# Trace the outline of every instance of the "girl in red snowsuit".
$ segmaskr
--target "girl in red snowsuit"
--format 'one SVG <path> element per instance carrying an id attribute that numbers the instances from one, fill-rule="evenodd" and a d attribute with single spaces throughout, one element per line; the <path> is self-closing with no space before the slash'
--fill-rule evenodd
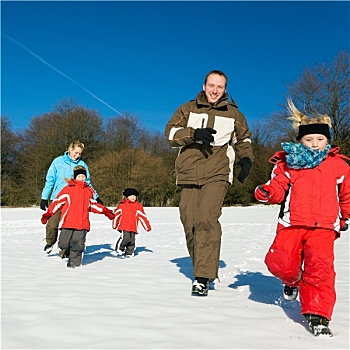
<path id="1" fill-rule="evenodd" d="M 270 272 L 277 277 L 285 284 L 284 291 L 285 299 L 291 301 L 296 299 L 299 289 L 301 312 L 306 318 L 310 328 L 314 335 L 324 334 L 333 335 L 327 325 L 331 319 L 336 298 L 335 287 L 334 254 L 334 241 L 348 226 L 346 221 L 350 218 L 350 167 L 346 162 L 349 158 L 338 153 L 339 148 L 329 146 L 331 122 L 329 116 L 318 116 L 318 118 L 309 118 L 298 111 L 291 100 L 288 100 L 289 110 L 294 121 L 293 127 L 298 131 L 297 139 L 301 143 L 281 143 L 284 151 L 276 153 L 270 160 L 274 165 L 271 178 L 266 184 L 259 186 L 255 189 L 255 197 L 258 201 L 274 204 L 281 204 L 276 236 L 265 258 L 265 262 Z"/>
<path id="2" fill-rule="evenodd" d="M 123 199 L 115 210 L 115 217 L 112 225 L 113 229 L 117 229 L 121 234 L 116 244 L 115 251 L 117 255 L 129 258 L 133 256 L 136 244 L 135 241 L 135 237 L 137 233 L 139 222 L 148 233 L 152 229 L 143 208 L 142 204 L 137 201 L 137 197 L 139 194 L 137 190 L 133 188 L 126 188 L 123 192 L 124 199 Z"/>
<path id="3" fill-rule="evenodd" d="M 67 267 L 75 268 L 81 265 L 82 255 L 85 249 L 86 234 L 90 229 L 89 212 L 93 212 L 99 214 L 103 214 L 111 220 L 115 217 L 111 210 L 99 203 L 94 198 L 94 192 L 87 182 L 85 182 L 87 173 L 83 166 L 78 166 L 73 169 L 74 179 L 67 180 L 68 184 L 61 190 L 43 215 L 41 220 L 44 225 L 50 217 L 61 209 L 61 215 L 59 224 L 60 234 L 58 244 L 60 251 L 60 257 L 69 257 Z"/>

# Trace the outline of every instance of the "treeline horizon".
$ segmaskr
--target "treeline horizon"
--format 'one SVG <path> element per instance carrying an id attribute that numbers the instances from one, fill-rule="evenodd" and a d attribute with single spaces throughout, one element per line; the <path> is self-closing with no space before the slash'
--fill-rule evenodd
<path id="1" fill-rule="evenodd" d="M 178 150 L 170 148 L 164 134 L 159 131 L 151 131 L 141 126 L 137 116 L 126 113 L 122 116 L 116 116 L 104 121 L 98 111 L 89 109 L 77 104 L 73 99 L 63 99 L 49 112 L 32 118 L 28 126 L 22 130 L 15 132 L 9 115 L 1 116 L 1 206 L 18 207 L 39 206 L 47 171 L 54 158 L 63 155 L 73 141 L 81 141 L 85 146 L 82 158 L 88 165 L 91 177 L 91 183 L 106 206 L 116 207 L 122 198 L 123 189 L 127 187 L 137 188 L 140 193 L 139 200 L 144 206 L 177 206 L 179 201 L 179 189 L 176 185 L 174 165 Z M 350 157 L 350 115 L 349 110 L 350 72 L 349 53 L 343 51 L 336 56 L 333 61 L 316 66 L 313 70 L 306 68 L 297 82 L 293 83 L 287 87 L 287 96 L 291 98 L 299 109 L 309 116 L 317 113 L 330 115 L 333 124 L 331 143 L 340 146 L 340 152 Z M 272 167 L 268 160 L 274 153 L 281 150 L 281 142 L 295 142 L 295 134 L 288 119 L 285 103 L 280 110 L 253 123 L 248 118 L 248 123 L 253 134 L 251 138 L 255 159 L 251 173 L 243 185 L 238 182 L 236 177 L 241 167 L 235 165 L 233 185 L 229 187 L 223 206 L 241 205 L 246 206 L 258 203 L 254 199 L 254 187 L 269 180 Z"/>

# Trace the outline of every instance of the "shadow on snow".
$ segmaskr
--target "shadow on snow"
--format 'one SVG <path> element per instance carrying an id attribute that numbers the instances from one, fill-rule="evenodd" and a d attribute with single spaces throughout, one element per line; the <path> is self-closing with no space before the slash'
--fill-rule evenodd
<path id="1" fill-rule="evenodd" d="M 178 258 L 170 260 L 170 262 L 174 263 L 179 268 L 179 272 L 186 276 L 188 279 L 192 280 L 194 279 L 193 272 L 192 262 L 190 257 L 189 256 L 187 257 Z M 220 260 L 219 263 L 219 268 L 223 268 L 226 267 L 226 263 L 224 261 Z"/>
<path id="2" fill-rule="evenodd" d="M 283 285 L 279 279 L 273 276 L 266 276 L 259 272 L 243 272 L 235 276 L 236 281 L 228 286 L 229 288 L 236 289 L 243 286 L 248 286 L 250 291 L 249 299 L 255 302 L 278 306 L 282 308 L 287 317 L 297 323 L 301 324 L 304 328 L 308 330 L 308 327 L 303 316 L 300 314 L 300 303 L 298 300 L 291 302 L 284 300 L 283 295 Z M 192 262 L 190 257 L 183 257 L 170 260 L 173 263 L 179 268 L 179 272 L 186 276 L 188 279 L 193 280 L 193 271 Z M 226 263 L 220 259 L 219 265 L 220 269 L 226 267 Z"/>
<path id="3" fill-rule="evenodd" d="M 101 244 L 97 245 L 91 245 L 86 247 L 83 258 L 82 265 L 86 265 L 94 263 L 102 260 L 107 257 L 114 257 L 110 254 L 114 251 L 114 246 L 113 248 L 111 244 Z M 134 252 L 134 256 L 136 256 L 144 252 L 154 252 L 144 246 L 141 246 L 136 248 Z"/>
<path id="4" fill-rule="evenodd" d="M 229 288 L 236 289 L 243 286 L 248 286 L 250 291 L 249 299 L 255 302 L 278 306 L 282 308 L 287 317 L 297 323 L 302 324 L 307 330 L 308 328 L 303 316 L 300 313 L 300 302 L 297 300 L 291 303 L 283 299 L 283 285 L 279 279 L 273 276 L 266 276 L 259 272 L 243 272 L 235 276 L 236 281 L 228 286 Z M 83 265 L 86 265 L 100 261 L 107 257 L 109 257 L 114 250 L 111 244 L 101 244 L 99 245 L 93 245 L 86 247 L 83 259 Z M 191 258 L 189 256 L 169 260 L 178 267 L 180 273 L 192 281 L 193 279 L 193 270 Z M 135 249 L 134 255 L 136 256 L 141 253 L 146 252 L 154 252 L 144 246 L 140 246 Z M 219 263 L 219 267 L 222 268 L 226 267 L 226 263 L 220 259 Z"/>
<path id="5" fill-rule="evenodd" d="M 235 276 L 236 280 L 234 283 L 229 285 L 230 288 L 235 289 L 242 286 L 248 286 L 251 294 L 250 293 L 249 299 L 256 302 L 273 305 L 276 305 L 282 308 L 287 317 L 297 323 L 302 324 L 307 330 L 308 327 L 303 316 L 300 314 L 300 303 L 297 299 L 293 302 L 284 300 L 283 295 L 283 284 L 279 279 L 273 276 L 266 276 L 259 272 L 243 272 Z"/>

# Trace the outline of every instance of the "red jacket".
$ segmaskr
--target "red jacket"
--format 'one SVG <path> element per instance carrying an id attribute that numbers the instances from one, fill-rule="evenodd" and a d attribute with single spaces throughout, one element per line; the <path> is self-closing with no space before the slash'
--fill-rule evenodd
<path id="1" fill-rule="evenodd" d="M 327 158 L 314 168 L 310 169 L 292 169 L 288 168 L 285 157 L 286 155 L 285 151 L 277 152 L 269 161 L 275 165 L 271 177 L 267 184 L 271 190 L 269 192 L 269 203 L 276 204 L 282 203 L 279 218 L 279 224 L 285 227 L 297 225 L 311 227 L 320 227 L 328 229 L 332 229 L 338 232 L 340 228 L 340 218 L 345 219 L 350 218 L 350 168 L 344 159 L 350 160 L 349 158 L 343 155 L 339 154 L 339 147 L 334 147 L 328 153 Z"/>
<path id="2" fill-rule="evenodd" d="M 62 211 L 59 226 L 59 228 L 63 228 L 81 230 L 90 230 L 89 212 L 92 212 L 100 214 L 105 214 L 111 210 L 96 202 L 96 201 L 93 197 L 94 193 L 93 189 L 85 182 L 72 180 L 68 183 L 58 194 L 47 210 L 47 213 L 51 216 L 61 209 Z"/>
<path id="3" fill-rule="evenodd" d="M 132 202 L 127 199 L 122 200 L 114 212 L 115 213 L 115 217 L 112 224 L 113 229 L 122 230 L 133 232 L 137 233 L 138 224 L 141 223 L 143 227 L 146 231 L 150 231 L 151 227 L 143 208 L 142 204 L 137 201 Z"/>

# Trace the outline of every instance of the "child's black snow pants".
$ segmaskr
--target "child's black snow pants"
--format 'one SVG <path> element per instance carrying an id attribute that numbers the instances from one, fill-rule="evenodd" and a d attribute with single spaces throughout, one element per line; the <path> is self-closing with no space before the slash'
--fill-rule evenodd
<path id="1" fill-rule="evenodd" d="M 66 267 L 73 267 L 71 268 L 77 267 L 81 265 L 83 253 L 85 249 L 85 244 L 87 232 L 86 230 L 62 229 L 59 236 L 58 247 L 63 250 L 69 251 L 69 259 Z"/>

